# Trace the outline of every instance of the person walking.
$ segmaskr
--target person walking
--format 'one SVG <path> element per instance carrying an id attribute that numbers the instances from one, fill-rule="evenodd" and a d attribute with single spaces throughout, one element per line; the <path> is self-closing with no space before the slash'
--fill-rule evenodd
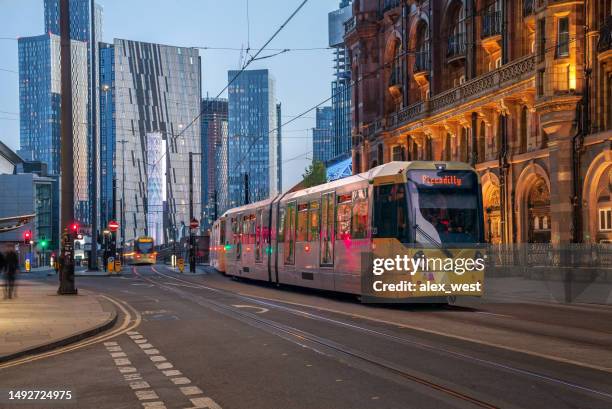
<path id="1" fill-rule="evenodd" d="M 5 293 L 5 298 L 11 299 L 12 298 L 16 298 L 16 277 L 19 265 L 18 257 L 14 250 L 6 253 L 4 261 L 5 265 L 5 278 L 6 282 Z"/>

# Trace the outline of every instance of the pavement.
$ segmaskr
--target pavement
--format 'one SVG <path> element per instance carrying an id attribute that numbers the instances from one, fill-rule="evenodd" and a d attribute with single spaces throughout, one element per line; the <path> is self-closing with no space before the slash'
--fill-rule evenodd
<path id="1" fill-rule="evenodd" d="M 113 326 L 117 318 L 117 312 L 111 303 L 102 297 L 90 291 L 80 289 L 78 295 L 57 295 L 58 285 L 39 279 L 47 271 L 41 270 L 37 272 L 22 274 L 18 276 L 17 298 L 0 300 L 0 362 L 3 362 L 66 345 L 96 334 Z"/>

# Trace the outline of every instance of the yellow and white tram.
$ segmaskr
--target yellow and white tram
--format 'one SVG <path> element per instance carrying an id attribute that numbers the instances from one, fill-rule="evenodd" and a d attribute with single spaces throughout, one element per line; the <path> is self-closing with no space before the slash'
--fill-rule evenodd
<path id="1" fill-rule="evenodd" d="M 228 275 L 272 282 L 362 295 L 363 278 L 372 274 L 372 259 L 376 257 L 394 258 L 398 255 L 413 257 L 481 257 L 479 246 L 484 237 L 481 189 L 478 174 L 466 164 L 457 162 L 390 162 L 360 174 L 317 186 L 280 195 L 274 198 L 231 209 L 214 223 L 211 248 L 212 266 Z M 414 275 L 411 279 L 415 281 L 483 283 L 485 271 L 474 271 L 460 275 L 456 275 L 441 271 L 431 271 L 424 275 Z M 446 297 L 445 293 L 434 292 L 418 296 Z M 480 295 L 470 291 L 468 295 Z M 457 292 L 452 295 L 465 295 Z"/>

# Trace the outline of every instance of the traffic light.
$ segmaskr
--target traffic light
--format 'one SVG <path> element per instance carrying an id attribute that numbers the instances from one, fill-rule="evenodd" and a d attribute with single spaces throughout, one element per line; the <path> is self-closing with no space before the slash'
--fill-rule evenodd
<path id="1" fill-rule="evenodd" d="M 30 230 L 26 230 L 24 233 L 24 240 L 27 244 L 28 243 L 31 241 L 32 237 L 32 232 Z"/>
<path id="2" fill-rule="evenodd" d="M 76 235 L 78 233 L 79 229 L 79 224 L 77 222 L 73 222 L 70 226 L 70 231 L 71 233 Z"/>
<path id="3" fill-rule="evenodd" d="M 44 238 L 43 238 L 39 241 L 39 245 L 43 250 L 46 249 L 46 248 L 48 244 L 47 240 Z"/>

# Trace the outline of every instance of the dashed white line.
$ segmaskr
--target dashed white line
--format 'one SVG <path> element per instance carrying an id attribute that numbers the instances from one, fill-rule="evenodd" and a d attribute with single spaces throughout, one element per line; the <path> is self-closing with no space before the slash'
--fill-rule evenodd
<path id="1" fill-rule="evenodd" d="M 159 354 L 159 350 L 155 349 L 147 349 L 143 351 L 148 355 L 157 355 Z"/>
<path id="2" fill-rule="evenodd" d="M 142 404 L 145 409 L 166 409 L 166 407 L 164 403 L 160 401 L 155 401 L 157 402 L 143 402 Z"/>
<path id="3" fill-rule="evenodd" d="M 203 398 L 194 398 L 190 399 L 190 400 L 194 406 L 195 407 L 191 409 L 201 408 L 216 409 L 223 409 L 217 403 L 210 398 L 206 397 L 201 397 Z"/>
<path id="4" fill-rule="evenodd" d="M 133 341 L 137 344 L 143 344 L 148 342 L 148 340 L 144 339 L 138 339 Z"/>
<path id="5" fill-rule="evenodd" d="M 171 378 L 171 381 L 176 385 L 183 385 L 191 383 L 191 382 L 188 378 L 184 377 L 174 377 L 176 378 Z"/>
<path id="6" fill-rule="evenodd" d="M 120 372 L 124 374 L 127 373 L 132 373 L 137 372 L 136 368 L 127 366 L 123 366 L 118 368 Z"/>
<path id="7" fill-rule="evenodd" d="M 135 393 L 138 399 L 141 400 L 152 400 L 159 399 L 159 398 L 155 391 L 149 390 L 136 390 Z"/>
<path id="8" fill-rule="evenodd" d="M 182 375 L 182 373 L 178 370 L 165 370 L 161 372 L 167 377 L 178 376 Z"/>
<path id="9" fill-rule="evenodd" d="M 199 387 L 195 386 L 188 386 L 184 387 L 181 387 L 179 388 L 184 395 L 189 396 L 198 394 L 202 394 L 203 392 Z"/>
<path id="10" fill-rule="evenodd" d="M 131 365 L 131 363 L 129 359 L 127 358 L 117 358 L 113 360 L 117 366 L 120 366 Z"/>
<path id="11" fill-rule="evenodd" d="M 157 369 L 161 370 L 164 369 L 168 369 L 173 368 L 173 365 L 171 363 L 167 362 L 163 362 L 163 363 L 156 364 Z"/>
<path id="12" fill-rule="evenodd" d="M 126 357 L 127 355 L 123 352 L 111 352 L 111 357 L 113 358 L 117 358 Z"/>
<path id="13" fill-rule="evenodd" d="M 161 362 L 166 361 L 166 358 L 162 356 L 151 356 L 150 359 L 151 361 L 156 362 Z"/>
<path id="14" fill-rule="evenodd" d="M 149 349 L 153 347 L 150 343 L 144 343 L 146 344 L 141 344 L 138 346 L 142 349 Z"/>

